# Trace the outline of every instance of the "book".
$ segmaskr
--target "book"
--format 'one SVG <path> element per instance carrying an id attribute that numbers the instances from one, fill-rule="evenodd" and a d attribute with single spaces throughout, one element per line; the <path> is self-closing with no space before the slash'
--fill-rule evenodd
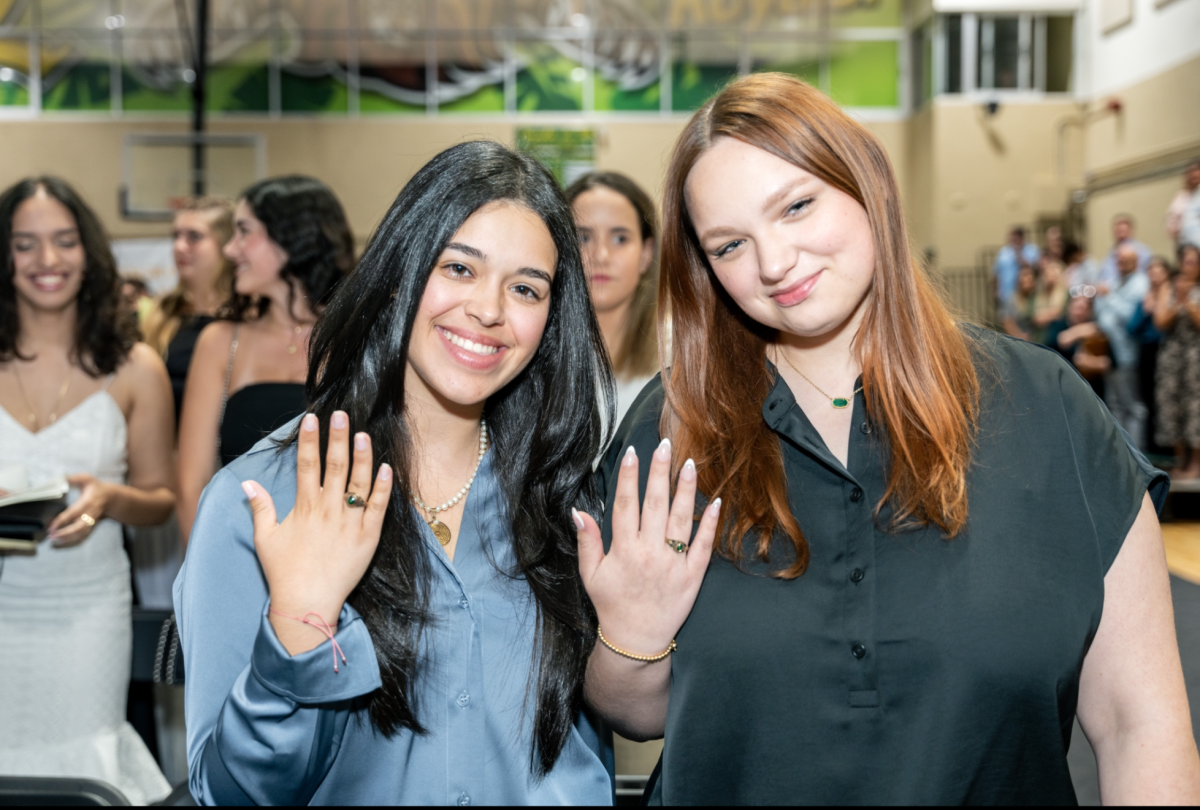
<path id="1" fill-rule="evenodd" d="M 10 552 L 30 554 L 35 552 L 36 544 L 45 538 L 48 527 L 56 515 L 66 508 L 69 486 L 65 478 L 58 478 L 47 483 L 10 492 L 0 497 L 0 552 Z"/>

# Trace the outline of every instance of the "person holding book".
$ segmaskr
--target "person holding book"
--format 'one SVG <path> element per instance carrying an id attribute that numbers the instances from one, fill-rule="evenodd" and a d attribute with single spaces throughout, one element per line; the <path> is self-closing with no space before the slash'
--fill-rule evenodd
<path id="1" fill-rule="evenodd" d="M 132 640 L 130 571 L 122 543 L 121 524 L 152 525 L 166 521 L 174 507 L 170 453 L 173 435 L 172 394 L 163 362 L 151 347 L 137 342 L 132 318 L 121 310 L 117 268 L 98 218 L 69 185 L 51 176 L 25 179 L 0 194 L 0 337 L 0 465 L 9 480 L 35 487 L 63 477 L 70 485 L 69 505 L 51 521 L 47 538 L 28 555 L 0 557 L 0 647 L 8 651 L 13 663 L 0 669 L 0 774 L 90 777 L 113 785 L 135 804 L 161 799 L 171 790 L 147 748 L 125 718 Z"/>

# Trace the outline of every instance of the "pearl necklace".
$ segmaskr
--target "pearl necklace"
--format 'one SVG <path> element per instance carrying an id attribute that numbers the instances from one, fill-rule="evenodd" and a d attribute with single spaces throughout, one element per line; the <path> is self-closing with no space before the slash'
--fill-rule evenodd
<path id="1" fill-rule="evenodd" d="M 437 514 L 453 507 L 467 495 L 475 479 L 489 444 L 486 420 L 481 419 L 480 428 L 479 453 L 475 468 L 465 485 L 451 498 L 441 505 L 434 507 L 426 505 L 415 491 L 411 493 L 413 502 L 428 515 L 426 519 L 430 527 L 443 547 L 450 543 L 452 536 L 450 529 L 443 523 L 437 519 Z"/>

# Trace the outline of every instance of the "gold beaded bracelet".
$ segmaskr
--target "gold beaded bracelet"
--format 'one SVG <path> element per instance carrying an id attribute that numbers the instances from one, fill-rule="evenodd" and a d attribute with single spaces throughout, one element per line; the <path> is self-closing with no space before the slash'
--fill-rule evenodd
<path id="1" fill-rule="evenodd" d="M 665 651 L 657 655 L 651 656 L 644 656 L 631 653 L 623 650 L 610 643 L 605 637 L 599 625 L 597 629 L 599 639 L 608 649 L 621 656 L 644 663 L 653 663 L 662 660 L 672 653 L 678 648 L 674 639 Z"/>

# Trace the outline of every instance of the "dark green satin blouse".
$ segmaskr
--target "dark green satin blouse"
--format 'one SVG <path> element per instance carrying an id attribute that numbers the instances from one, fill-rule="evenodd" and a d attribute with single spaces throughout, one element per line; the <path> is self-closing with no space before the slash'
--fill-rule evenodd
<path id="1" fill-rule="evenodd" d="M 934 528 L 893 534 L 878 525 L 872 514 L 885 489 L 888 455 L 883 427 L 869 419 L 861 393 L 855 399 L 847 468 L 833 457 L 780 378 L 764 403 L 751 403 L 782 444 L 791 507 L 811 548 L 811 564 L 804 575 L 788 582 L 766 576 L 792 559 L 791 541 L 777 537 L 769 565 L 754 559 L 751 540 L 742 569 L 714 556 L 691 615 L 677 636 L 663 756 L 649 799 L 656 804 L 1074 804 L 1075 797 L 1066 761 L 1082 663 L 1101 619 L 1105 577 L 1149 490 L 1160 509 L 1169 480 L 1134 449 L 1086 382 L 1058 355 L 1044 348 L 969 327 L 983 386 L 979 434 L 968 479 L 970 516 L 965 531 L 948 541 Z M 620 455 L 630 443 L 647 460 L 660 440 L 661 380 L 648 384 L 624 421 L 601 469 L 611 513 Z M 641 464 L 643 493 L 649 464 Z"/>

